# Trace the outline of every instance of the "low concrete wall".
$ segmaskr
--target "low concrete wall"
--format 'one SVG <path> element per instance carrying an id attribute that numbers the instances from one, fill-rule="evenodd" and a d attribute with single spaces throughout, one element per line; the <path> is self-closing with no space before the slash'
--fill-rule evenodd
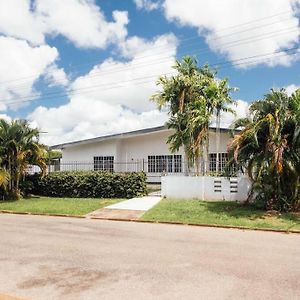
<path id="1" fill-rule="evenodd" d="M 196 177 L 188 176 L 163 176 L 161 179 L 162 196 L 172 198 L 191 199 L 218 200 L 246 201 L 251 185 L 249 178 L 245 177 L 236 177 L 232 178 L 203 176 Z"/>

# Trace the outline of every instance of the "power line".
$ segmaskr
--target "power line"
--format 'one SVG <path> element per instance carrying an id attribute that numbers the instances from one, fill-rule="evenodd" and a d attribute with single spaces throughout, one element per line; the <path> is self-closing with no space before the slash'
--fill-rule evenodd
<path id="1" fill-rule="evenodd" d="M 266 17 L 247 22 L 235 25 L 225 28 L 219 30 L 214 33 L 225 31 L 229 29 L 230 29 L 247 25 L 268 19 L 276 17 L 282 15 L 284 15 L 292 12 L 289 10 L 284 12 L 276 14 Z M 212 39 L 212 41 L 224 38 L 224 37 L 234 35 L 234 34 L 246 32 L 255 29 L 267 26 L 273 25 L 273 24 L 287 20 L 291 19 L 289 18 L 285 18 L 287 19 L 279 20 L 271 23 L 260 25 L 262 26 L 257 26 L 253 28 L 249 28 L 244 30 L 233 33 L 232 33 Z M 25 77 L 13 80 L 4 81 L 0 82 L 0 84 L 6 83 L 9 82 L 21 81 L 25 79 L 32 78 L 36 77 L 34 76 L 28 76 L 26 77 Z M 197 36 L 187 38 L 183 39 L 179 39 L 179 42 L 186 41 L 199 38 L 198 34 Z M 145 58 L 151 56 L 156 56 L 157 54 L 153 55 L 140 56 L 139 59 Z M 168 46 L 158 46 L 151 48 L 166 48 L 170 46 Z M 77 66 L 81 66 L 86 64 L 82 63 L 84 64 L 77 64 Z M 97 61 L 93 61 L 95 62 L 99 62 L 98 59 Z"/>
<path id="2" fill-rule="evenodd" d="M 299 28 L 289 27 L 284 29 L 261 34 L 262 35 L 257 35 L 225 43 L 218 46 L 224 49 L 228 49 L 234 47 L 258 41 L 268 38 L 285 34 L 296 31 L 299 31 Z M 158 59 L 149 62 L 145 62 L 138 64 L 132 64 L 131 66 L 119 67 L 115 67 L 109 68 L 105 70 L 105 75 L 114 74 L 120 72 L 135 70 L 139 68 L 145 67 L 162 63 L 170 61 L 173 57 L 167 56 L 165 58 L 161 57 Z M 210 49 L 207 47 L 198 48 L 198 52 L 191 54 L 193 55 L 197 55 L 210 52 Z M 99 75 L 104 76 L 100 73 L 104 70 L 97 70 L 99 71 L 94 71 L 92 75 L 89 75 L 89 79 L 90 78 L 98 77 Z M 18 91 L 23 90 L 28 88 L 26 87 L 18 89 Z M 16 85 L 14 87 L 22 87 L 25 85 Z M 184 52 L 182 48 L 178 53 Z M 59 81 L 55 82 L 59 84 Z M 287 30 L 292 29 L 293 30 Z"/>
<path id="3" fill-rule="evenodd" d="M 69 96 L 71 96 L 93 92 L 103 86 L 102 90 L 104 91 L 120 87 L 124 87 L 124 83 L 129 83 L 135 81 L 141 81 L 134 84 L 137 85 L 154 82 L 153 81 L 145 80 L 151 78 L 156 78 L 160 75 L 169 75 L 174 73 L 170 72 L 169 73 L 154 75 L 137 78 L 121 82 L 121 84 L 110 83 L 110 84 L 90 86 L 88 87 L 71 90 L 70 92 L 66 93 L 60 93 L 56 92 L 50 93 L 45 95 L 38 100 L 44 100 Z M 236 66 L 246 64 L 253 64 L 257 63 L 261 61 L 265 61 L 273 59 L 278 57 L 294 55 L 299 53 L 294 53 L 288 54 L 285 51 L 299 50 L 300 47 L 293 48 L 287 49 L 286 50 L 268 53 L 262 55 L 250 56 L 234 60 L 234 63 L 230 62 L 220 62 L 211 65 L 220 66 L 220 70 L 226 68 L 226 65 L 230 66 Z M 36 100 L 31 98 L 26 97 L 21 100 L 10 102 L 4 103 L 7 105 L 13 105 L 21 103 L 30 102 Z M 282 52 L 285 52 L 282 55 L 279 55 L 268 58 L 256 60 L 251 60 L 251 59 L 269 55 L 269 56 L 275 54 Z M 251 61 L 240 62 L 247 59 Z M 86 92 L 77 92 L 83 90 L 87 90 Z"/>

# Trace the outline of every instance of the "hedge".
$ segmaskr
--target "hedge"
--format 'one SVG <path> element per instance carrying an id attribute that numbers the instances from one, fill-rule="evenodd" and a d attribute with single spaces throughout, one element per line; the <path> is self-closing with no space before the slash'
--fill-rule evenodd
<path id="1" fill-rule="evenodd" d="M 23 194 L 31 194 L 56 197 L 71 197 L 94 198 L 130 198 L 144 195 L 147 193 L 146 184 L 146 177 L 145 173 L 115 173 L 92 171 L 87 172 L 53 172 L 41 178 L 37 175 L 28 175 L 22 185 Z"/>

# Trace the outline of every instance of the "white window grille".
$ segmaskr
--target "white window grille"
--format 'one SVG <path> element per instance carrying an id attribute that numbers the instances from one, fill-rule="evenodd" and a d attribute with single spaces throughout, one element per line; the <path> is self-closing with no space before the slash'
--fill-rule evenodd
<path id="1" fill-rule="evenodd" d="M 94 171 L 104 171 L 113 172 L 114 170 L 114 156 L 95 156 L 94 159 Z"/>
<path id="2" fill-rule="evenodd" d="M 182 156 L 180 155 L 152 155 L 148 156 L 148 172 L 151 173 L 181 173 L 182 171 Z"/>
<path id="3" fill-rule="evenodd" d="M 218 156 L 219 160 L 218 167 L 218 171 L 217 168 L 217 153 L 210 153 L 209 156 L 209 171 L 212 172 L 220 171 L 224 171 L 226 164 L 228 160 L 228 154 L 226 153 L 219 153 Z"/>

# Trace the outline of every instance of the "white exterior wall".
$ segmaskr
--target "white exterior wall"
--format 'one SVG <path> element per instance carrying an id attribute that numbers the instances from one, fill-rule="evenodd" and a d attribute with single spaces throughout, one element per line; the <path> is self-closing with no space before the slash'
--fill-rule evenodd
<path id="1" fill-rule="evenodd" d="M 88 144 L 76 145 L 62 149 L 61 170 L 70 170 L 71 167 L 76 168 L 76 167 L 80 170 L 93 170 L 93 160 L 94 156 L 114 156 L 116 160 L 117 149 L 116 145 L 116 141 L 102 141 L 104 142 L 92 143 Z"/>
<path id="2" fill-rule="evenodd" d="M 125 172 L 147 170 L 147 161 L 149 155 L 166 155 L 171 154 L 169 150 L 169 146 L 166 142 L 168 137 L 172 132 L 169 130 L 162 130 L 160 131 L 146 133 L 134 136 L 130 136 L 118 137 L 111 139 L 100 141 L 92 141 L 85 144 L 79 144 L 69 145 L 62 150 L 61 170 L 93 170 L 93 156 L 114 156 L 114 170 L 118 172 Z M 221 131 L 219 152 L 227 152 L 227 147 L 229 140 L 229 133 Z M 211 131 L 210 135 L 209 152 L 214 154 L 216 151 L 216 142 L 215 133 Z M 148 181 L 160 182 L 161 173 L 148 173 Z M 181 148 L 177 154 L 182 155 L 182 161 L 184 164 L 184 153 Z M 184 166 L 182 166 L 182 171 L 184 171 Z"/>
<path id="3" fill-rule="evenodd" d="M 226 153 L 228 144 L 229 144 L 230 138 L 229 132 L 221 132 L 220 137 L 219 153 Z M 216 133 L 214 132 L 210 132 L 209 137 L 209 152 L 211 153 L 215 153 L 217 152 L 216 145 Z"/>
<path id="4" fill-rule="evenodd" d="M 126 161 L 133 159 L 147 159 L 149 155 L 165 155 L 170 154 L 169 147 L 166 141 L 169 135 L 170 135 L 170 131 L 162 131 L 143 135 L 135 137 L 123 139 L 122 142 L 121 160 Z M 177 152 L 183 155 L 182 151 Z"/>
<path id="5" fill-rule="evenodd" d="M 248 198 L 248 193 L 251 187 L 251 182 L 246 176 L 240 177 L 232 178 L 203 176 L 199 177 L 183 176 L 164 176 L 161 178 L 162 186 L 162 196 L 176 199 L 199 199 L 209 201 L 220 201 L 224 200 L 239 201 L 244 201 Z"/>
<path id="6" fill-rule="evenodd" d="M 162 131 L 129 138 L 123 139 L 121 143 L 121 155 L 120 160 L 124 162 L 129 162 L 126 167 L 126 171 L 135 171 L 136 163 L 130 165 L 130 162 L 138 162 L 139 168 L 147 171 L 148 167 L 147 164 L 148 156 L 153 155 L 166 155 L 171 154 L 168 146 L 166 141 L 171 131 Z M 147 173 L 148 180 L 152 182 L 160 182 L 161 173 Z M 177 153 L 182 155 L 182 162 L 184 159 L 184 154 L 182 150 Z"/>

